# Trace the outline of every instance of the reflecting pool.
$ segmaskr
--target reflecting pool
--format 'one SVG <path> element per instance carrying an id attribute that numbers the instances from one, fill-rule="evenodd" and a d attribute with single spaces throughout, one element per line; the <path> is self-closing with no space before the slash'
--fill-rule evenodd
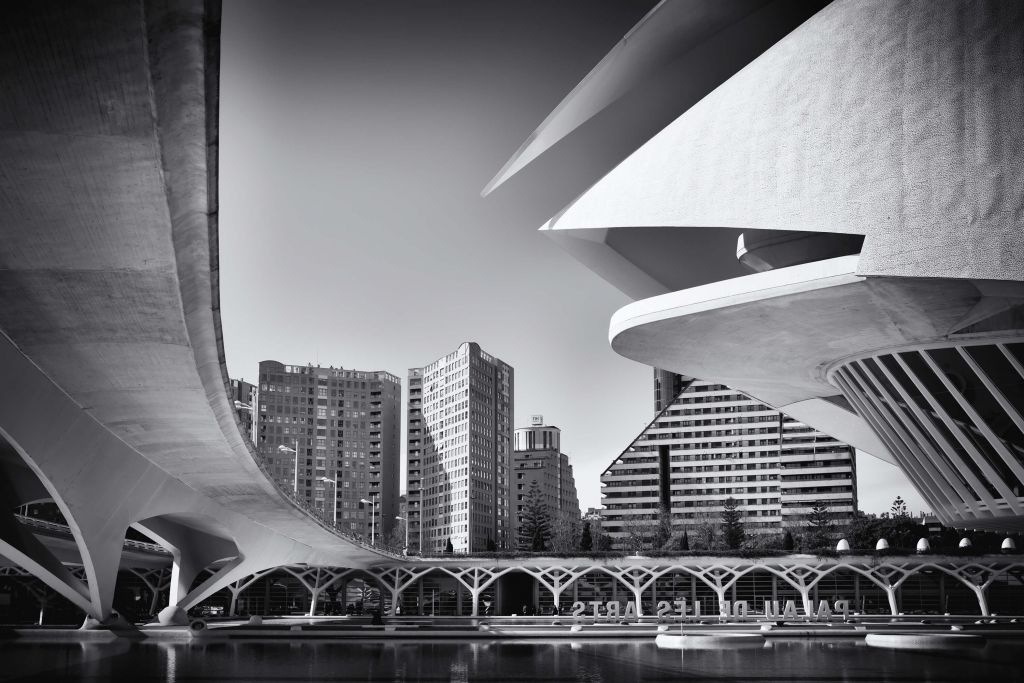
<path id="1" fill-rule="evenodd" d="M 573 682 L 666 681 L 895 681 L 1005 682 L 1024 681 L 1023 642 L 994 641 L 973 652 L 908 652 L 870 648 L 858 641 L 770 640 L 760 649 L 671 651 L 658 649 L 651 641 L 492 642 L 392 641 L 379 643 L 307 640 L 299 642 L 277 641 L 177 642 L 44 643 L 0 640 L 0 681 L 257 681 L 522 681 Z"/>

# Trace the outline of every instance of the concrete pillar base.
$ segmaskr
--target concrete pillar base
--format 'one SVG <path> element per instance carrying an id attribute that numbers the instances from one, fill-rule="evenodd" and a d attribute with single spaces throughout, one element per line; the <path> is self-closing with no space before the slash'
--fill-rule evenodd
<path id="1" fill-rule="evenodd" d="M 177 605 L 170 605 L 159 612 L 157 619 L 159 624 L 164 626 L 177 625 L 188 625 L 188 619 L 186 611 Z"/>
<path id="2" fill-rule="evenodd" d="M 79 630 L 105 630 L 113 632 L 120 637 L 131 638 L 141 637 L 141 633 L 135 625 L 116 612 L 112 612 L 109 616 L 102 620 L 98 620 L 91 616 L 87 616 Z"/>
<path id="3" fill-rule="evenodd" d="M 79 630 L 98 630 L 103 628 L 102 623 L 97 619 L 91 616 L 86 616 L 82 625 Z"/>

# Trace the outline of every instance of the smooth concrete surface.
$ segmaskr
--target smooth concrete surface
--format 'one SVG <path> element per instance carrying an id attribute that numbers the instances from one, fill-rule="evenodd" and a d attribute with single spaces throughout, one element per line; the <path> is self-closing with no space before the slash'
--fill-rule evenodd
<path id="1" fill-rule="evenodd" d="M 481 192 L 487 195 L 536 158 L 620 98 L 639 98 L 647 110 L 664 110 L 666 124 L 679 108 L 688 108 L 825 5 L 827 1 L 774 0 L 689 0 L 685 3 L 661 2 L 639 21 L 556 107 Z"/>
<path id="2" fill-rule="evenodd" d="M 98 1 L 71 3 L 24 3 L 11 9 L 0 31 L 0 67 L 6 79 L 0 122 L 0 357 L 6 387 L 0 400 L 0 434 L 22 462 L 1 476 L 17 494 L 13 504 L 39 499 L 39 487 L 59 505 L 77 541 L 87 582 L 65 575 L 57 558 L 10 525 L 0 528 L 0 553 L 29 569 L 96 618 L 107 617 L 126 529 L 133 525 L 159 538 L 174 551 L 173 602 L 187 608 L 218 588 L 264 567 L 303 562 L 366 567 L 385 557 L 334 533 L 290 501 L 259 469 L 251 446 L 242 436 L 228 395 L 218 299 L 217 168 L 220 4 L 214 0 Z M 216 576 L 189 593 L 193 577 L 212 561 L 229 560 Z"/>
<path id="3" fill-rule="evenodd" d="M 997 393 L 1006 414 L 968 420 L 987 437 L 992 453 L 972 453 L 986 481 L 973 484 L 987 509 L 967 513 L 943 501 L 942 488 L 957 486 L 958 475 L 944 466 L 944 458 L 956 462 L 957 444 L 949 443 L 919 458 L 913 448 L 926 438 L 904 430 L 890 404 L 873 407 L 856 396 L 858 388 L 833 371 L 841 363 L 884 352 L 913 351 L 930 344 L 955 345 L 964 339 L 1007 345 L 1024 341 L 1019 312 L 1024 304 L 1024 247 L 1020 227 L 1024 190 L 1024 129 L 1019 125 L 1024 104 L 1024 5 L 993 0 L 891 3 L 884 0 L 835 0 L 681 115 L 541 228 L 605 279 L 639 301 L 618 311 L 609 330 L 613 348 L 626 357 L 660 368 L 728 385 L 869 452 L 898 463 L 946 525 L 1017 530 L 1024 521 L 1019 494 L 1020 461 L 992 430 L 1007 419 L 1019 424 L 1019 408 Z M 683 236 L 722 233 L 743 230 L 737 255 L 760 273 L 705 284 L 722 270 L 719 243 L 666 239 L 666 231 Z M 1000 459 L 1014 476 L 1006 481 L 984 463 L 986 455 Z M 986 500 L 988 487 L 997 488 L 1005 503 Z"/>
<path id="4" fill-rule="evenodd" d="M 858 275 L 869 275 L 1024 280 L 1024 243 L 1019 238 L 1020 207 L 1024 204 L 1024 127 L 1019 125 L 1024 103 L 1024 4 L 998 1 L 889 2 L 885 0 L 837 0 L 809 19 L 689 109 L 557 215 L 543 229 L 570 235 L 576 230 L 661 226 L 783 230 L 865 235 Z M 700 248 L 677 254 L 681 270 L 710 257 Z"/>
<path id="5" fill-rule="evenodd" d="M 612 318 L 609 335 L 612 347 L 619 353 L 639 362 L 693 376 L 710 378 L 742 391 L 855 446 L 889 460 L 888 449 L 859 416 L 831 401 L 841 393 L 825 376 L 830 365 L 845 358 L 868 351 L 941 340 L 957 329 L 994 287 L 1005 297 L 1024 300 L 1024 284 L 905 278 L 862 277 L 856 274 L 858 256 L 844 257 L 768 271 L 646 299 L 620 309 Z"/>
<path id="6" fill-rule="evenodd" d="M 862 278 L 853 272 L 857 257 L 842 258 L 765 272 L 643 300 L 622 308 L 613 316 L 610 327 L 611 346 L 620 354 L 643 363 L 693 376 L 711 378 L 744 392 L 853 445 L 887 459 L 888 450 L 854 413 L 826 400 L 841 394 L 826 378 L 828 367 L 842 359 L 869 351 L 943 340 L 984 300 L 991 283 L 960 280 L 928 280 L 912 278 Z M 1004 297 L 1024 300 L 1024 283 L 999 283 Z"/>

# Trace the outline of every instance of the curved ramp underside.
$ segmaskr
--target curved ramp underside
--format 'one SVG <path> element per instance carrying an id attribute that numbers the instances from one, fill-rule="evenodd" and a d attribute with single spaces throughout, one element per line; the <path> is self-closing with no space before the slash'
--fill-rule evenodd
<path id="1" fill-rule="evenodd" d="M 0 111 L 0 323 L 6 398 L 0 406 L 0 430 L 59 502 L 81 542 L 89 543 L 86 527 L 122 537 L 126 526 L 162 514 L 186 534 L 205 534 L 237 544 L 238 557 L 258 555 L 246 542 L 290 548 L 293 562 L 368 565 L 383 556 L 339 536 L 294 505 L 259 469 L 250 444 L 242 437 L 228 395 L 218 301 L 217 202 L 219 6 L 218 2 L 121 2 L 21 3 L 0 29 L 0 71 L 6 80 Z"/>

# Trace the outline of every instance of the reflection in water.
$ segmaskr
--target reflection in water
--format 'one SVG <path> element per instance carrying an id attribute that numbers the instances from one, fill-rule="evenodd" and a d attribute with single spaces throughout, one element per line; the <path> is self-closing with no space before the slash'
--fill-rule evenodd
<path id="1" fill-rule="evenodd" d="M 459 643 L 443 641 L 223 641 L 164 643 L 115 641 L 103 643 L 37 643 L 21 641 L 0 641 L 0 681 L 92 680 L 97 681 L 242 681 L 310 680 L 319 681 L 502 681 L 572 681 L 592 683 L 651 680 L 806 681 L 956 681 L 1023 682 L 1024 676 L 1016 655 L 1024 641 L 991 642 L 975 653 L 911 652 L 868 649 L 859 641 L 774 640 L 757 649 L 662 650 L 647 639 L 616 642 L 594 640 L 533 642 L 500 641 Z"/>

